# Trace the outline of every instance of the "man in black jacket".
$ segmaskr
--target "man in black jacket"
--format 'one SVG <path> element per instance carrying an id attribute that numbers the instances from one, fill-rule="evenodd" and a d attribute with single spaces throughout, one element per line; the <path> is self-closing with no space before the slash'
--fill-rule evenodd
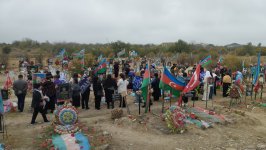
<path id="1" fill-rule="evenodd" d="M 38 114 L 40 112 L 42 115 L 44 122 L 49 122 L 46 116 L 45 105 L 45 100 L 43 98 L 42 91 L 40 89 L 40 84 L 38 83 L 36 84 L 34 84 L 34 88 L 32 100 L 32 106 L 34 109 L 33 115 L 32 117 L 31 124 L 35 124 L 35 121 Z"/>

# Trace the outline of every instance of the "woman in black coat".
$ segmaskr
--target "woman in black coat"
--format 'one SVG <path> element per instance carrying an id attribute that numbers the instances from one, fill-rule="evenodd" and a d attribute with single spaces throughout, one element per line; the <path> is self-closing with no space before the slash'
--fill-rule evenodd
<path id="1" fill-rule="evenodd" d="M 42 91 L 44 95 L 48 96 L 50 100 L 47 104 L 46 106 L 46 110 L 50 109 L 52 114 L 55 109 L 56 97 L 56 90 L 54 82 L 51 81 L 52 76 L 51 74 L 47 74 L 46 76 L 46 80 L 43 84 L 42 87 L 43 85 L 43 89 Z"/>
<path id="2" fill-rule="evenodd" d="M 73 81 L 74 81 L 72 85 L 71 84 L 72 92 L 72 105 L 76 107 L 80 107 L 81 95 L 81 91 L 80 87 L 78 83 L 78 78 L 74 78 Z"/>
<path id="3" fill-rule="evenodd" d="M 110 102 L 112 105 L 112 110 L 114 107 L 114 102 L 112 98 L 113 93 L 114 95 L 114 90 L 118 88 L 117 87 L 116 80 L 112 78 L 110 74 L 109 75 L 108 73 L 107 78 L 104 82 L 103 85 L 105 92 L 105 96 L 108 110 L 109 108 L 110 110 Z"/>
<path id="4" fill-rule="evenodd" d="M 99 80 L 97 76 L 96 75 L 93 79 L 93 88 L 95 99 L 95 109 L 100 110 L 101 98 L 103 95 L 103 89 L 101 81 Z"/>
<path id="5" fill-rule="evenodd" d="M 31 122 L 31 124 L 35 124 L 35 121 L 38 114 L 40 112 L 43 118 L 44 122 L 49 122 L 46 116 L 46 112 L 45 101 L 43 98 L 43 95 L 41 90 L 40 89 L 40 84 L 35 84 L 33 85 L 34 89 L 32 99 L 32 106 L 34 110 Z"/>
<path id="6" fill-rule="evenodd" d="M 159 88 L 160 80 L 158 77 L 158 73 L 155 73 L 154 75 L 155 77 L 151 84 L 153 91 L 152 96 L 153 94 L 154 100 L 155 101 L 159 101 L 159 99 L 161 95 L 161 89 Z"/>

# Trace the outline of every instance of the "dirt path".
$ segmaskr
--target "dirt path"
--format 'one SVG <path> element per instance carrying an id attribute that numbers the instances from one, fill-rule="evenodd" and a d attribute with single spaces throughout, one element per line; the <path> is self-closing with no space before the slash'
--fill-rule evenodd
<path id="1" fill-rule="evenodd" d="M 189 127 L 187 132 L 180 134 L 170 134 L 166 131 L 167 129 L 165 123 L 158 117 L 150 113 L 145 117 L 149 119 L 146 125 L 134 123 L 128 119 L 127 115 L 123 118 L 120 124 L 110 118 L 110 110 L 106 109 L 106 105 L 103 105 L 101 110 L 94 110 L 92 101 L 90 104 L 91 110 L 80 110 L 79 116 L 80 120 L 90 126 L 106 131 L 112 135 L 112 141 L 109 146 L 109 149 L 114 150 L 137 150 L 141 149 L 150 150 L 168 150 L 191 149 L 261 149 L 266 148 L 266 116 L 265 111 L 246 111 L 245 116 L 241 117 L 233 113 L 230 115 L 235 115 L 236 119 L 232 123 L 225 125 L 216 125 L 212 128 L 204 130 L 194 127 Z M 6 122 L 8 129 L 9 141 L 14 149 L 20 149 L 33 150 L 38 149 L 34 142 L 39 137 L 37 133 L 41 131 L 43 126 L 47 126 L 51 123 L 41 123 L 33 126 L 29 125 L 32 114 L 27 110 L 31 100 L 28 96 L 26 103 L 26 111 L 22 113 L 14 112 L 16 113 L 7 113 Z M 133 102 L 132 97 L 129 102 L 130 106 L 130 109 L 133 115 L 138 115 L 138 107 Z M 152 111 L 157 114 L 160 114 L 161 108 L 161 103 L 156 101 L 152 107 Z M 228 101 L 217 96 L 216 99 L 215 105 L 220 106 L 219 101 Z M 198 101 L 195 105 L 204 107 L 204 102 Z M 40 114 L 37 118 L 37 122 L 43 122 Z M 48 116 L 51 120 L 54 116 L 50 114 Z M 127 113 L 125 109 L 123 113 Z"/>

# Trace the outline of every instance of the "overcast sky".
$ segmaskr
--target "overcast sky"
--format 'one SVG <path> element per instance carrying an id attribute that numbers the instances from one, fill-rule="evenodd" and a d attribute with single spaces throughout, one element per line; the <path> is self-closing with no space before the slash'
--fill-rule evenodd
<path id="1" fill-rule="evenodd" d="M 113 42 L 119 40 L 126 42 L 143 44 L 150 43 L 158 44 L 164 42 L 173 42 L 182 39 L 188 42 L 201 43 L 210 43 L 218 45 L 222 45 L 236 42 L 242 44 L 250 42 L 254 44 L 261 43 L 266 46 L 266 0 L 0 0 L 0 42 L 12 42 L 15 40 L 21 40 L 24 38 L 28 38 L 42 42 L 47 40 L 51 42 L 60 42 L 64 41 L 68 42 L 91 43 L 102 43 Z"/>

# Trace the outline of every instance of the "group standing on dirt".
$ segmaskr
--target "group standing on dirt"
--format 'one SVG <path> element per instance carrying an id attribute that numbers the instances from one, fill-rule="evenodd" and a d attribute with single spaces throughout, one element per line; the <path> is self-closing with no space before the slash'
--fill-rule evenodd
<path id="1" fill-rule="evenodd" d="M 89 105 L 90 93 L 93 90 L 95 106 L 93 107 L 97 110 L 101 110 L 101 104 L 104 100 L 107 105 L 107 109 L 115 109 L 115 96 L 119 96 L 119 107 L 126 107 L 127 103 L 126 97 L 130 94 L 135 96 L 134 104 L 138 105 L 144 102 L 143 101 L 141 89 L 144 73 L 147 66 L 147 61 L 143 60 L 139 66 L 130 66 L 129 62 L 125 61 L 121 65 L 119 61 L 114 62 L 111 74 L 106 72 L 101 74 L 96 74 L 92 71 L 86 71 L 82 74 L 74 73 L 69 81 L 65 77 L 62 78 L 63 73 L 57 70 L 55 76 L 47 70 L 44 71 L 46 78 L 40 83 L 33 83 L 33 94 L 31 107 L 33 111 L 33 114 L 31 123 L 34 124 L 38 113 L 41 113 L 45 122 L 48 122 L 46 115 L 48 112 L 53 113 L 56 107 L 64 104 L 64 99 L 63 101 L 59 98 L 60 92 L 60 85 L 68 83 L 69 87 L 69 97 L 68 101 L 77 108 L 81 107 L 81 108 L 86 110 L 90 109 Z M 249 71 L 246 70 L 241 72 L 239 71 L 234 72 L 225 66 L 216 66 L 211 69 L 208 69 L 201 67 L 199 81 L 200 79 L 200 85 L 192 91 L 193 95 L 192 100 L 199 100 L 199 94 L 203 94 L 202 99 L 205 101 L 213 98 L 217 94 L 216 89 L 221 86 L 223 90 L 222 93 L 223 98 L 228 96 L 228 90 L 231 85 L 233 80 L 243 79 L 243 77 L 253 78 L 254 74 L 251 66 Z M 150 64 L 151 80 L 151 88 L 150 92 L 152 97 L 149 104 L 152 105 L 154 101 L 159 101 L 164 93 L 160 88 L 161 68 L 154 63 Z M 169 64 L 165 67 L 170 69 L 171 74 L 177 78 L 182 78 L 187 84 L 196 69 L 196 65 L 192 66 L 179 64 L 175 64 L 167 63 Z M 13 83 L 13 89 L 18 99 L 18 110 L 23 113 L 24 110 L 25 99 L 28 89 L 28 83 L 23 79 L 23 75 L 19 75 L 17 80 Z M 183 96 L 184 105 L 186 105 L 188 101 L 188 97 Z M 32 76 L 28 76 L 28 80 L 32 80 Z M 145 102 L 142 106 L 145 107 Z"/>

